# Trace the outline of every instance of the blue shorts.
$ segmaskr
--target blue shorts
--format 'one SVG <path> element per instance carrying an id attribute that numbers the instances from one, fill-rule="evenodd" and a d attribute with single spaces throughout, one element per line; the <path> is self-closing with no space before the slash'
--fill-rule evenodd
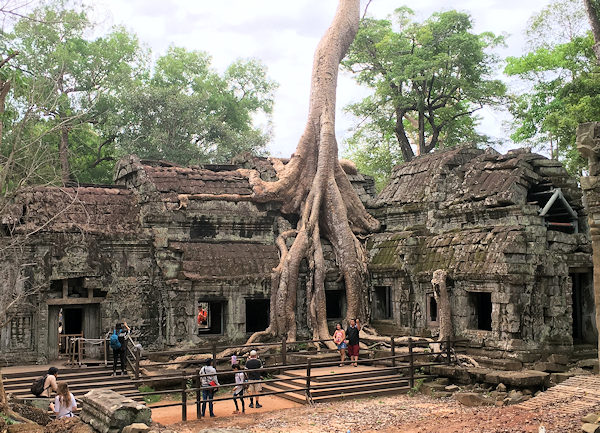
<path id="1" fill-rule="evenodd" d="M 347 346 L 345 342 L 343 342 L 337 345 L 338 350 L 345 349 L 347 348 Z"/>

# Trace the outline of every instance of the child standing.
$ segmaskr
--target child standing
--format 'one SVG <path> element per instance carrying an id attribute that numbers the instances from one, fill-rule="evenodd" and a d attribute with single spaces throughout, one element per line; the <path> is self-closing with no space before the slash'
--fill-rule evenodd
<path id="1" fill-rule="evenodd" d="M 336 326 L 336 330 L 334 331 L 333 340 L 337 347 L 340 353 L 341 359 L 340 367 L 344 366 L 345 357 L 345 353 L 347 346 L 345 342 L 346 336 L 345 332 L 342 328 L 342 324 L 337 322 Z"/>
<path id="2" fill-rule="evenodd" d="M 240 371 L 240 366 L 236 363 L 232 364 L 232 368 L 235 372 L 235 381 L 236 385 L 233 390 L 233 400 L 235 405 L 235 409 L 234 414 L 240 414 L 237 398 L 241 401 L 241 413 L 245 413 L 245 405 L 243 397 L 244 389 L 245 376 L 244 372 Z"/>

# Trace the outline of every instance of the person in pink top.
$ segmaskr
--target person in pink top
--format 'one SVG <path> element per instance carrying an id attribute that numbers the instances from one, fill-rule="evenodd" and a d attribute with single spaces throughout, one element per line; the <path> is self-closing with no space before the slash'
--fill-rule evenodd
<path id="1" fill-rule="evenodd" d="M 341 360 L 340 367 L 344 366 L 345 359 L 345 355 L 347 346 L 345 342 L 346 336 L 345 332 L 342 327 L 342 323 L 336 323 L 336 329 L 333 335 L 333 340 L 337 347 L 340 352 Z"/>

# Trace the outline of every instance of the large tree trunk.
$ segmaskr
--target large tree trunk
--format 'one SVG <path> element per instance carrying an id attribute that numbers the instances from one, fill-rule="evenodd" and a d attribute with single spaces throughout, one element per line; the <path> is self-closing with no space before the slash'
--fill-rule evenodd
<path id="1" fill-rule="evenodd" d="M 283 213 L 297 213 L 300 217 L 289 251 L 285 239 L 292 236 L 287 231 L 276 241 L 280 251 L 280 262 L 272 273 L 271 322 L 267 331 L 251 336 L 250 342 L 264 336 L 286 336 L 289 341 L 296 340 L 296 296 L 300 263 L 305 259 L 308 264 L 307 293 L 308 325 L 316 339 L 331 339 L 327 327 L 325 301 L 325 283 L 326 272 L 321 239 L 326 238 L 331 242 L 347 296 L 347 319 L 357 317 L 368 323 L 367 290 L 366 286 L 367 264 L 365 250 L 354 233 L 366 233 L 378 229 L 380 223 L 368 214 L 338 161 L 338 150 L 335 134 L 335 112 L 337 79 L 339 64 L 358 31 L 360 0 L 340 0 L 333 22 L 319 43 L 314 57 L 308 120 L 296 150 L 287 164 L 277 160 L 272 161 L 279 177 L 275 182 L 264 182 L 254 170 L 240 170 L 251 181 L 256 201 L 281 201 Z"/>
<path id="2" fill-rule="evenodd" d="M 592 33 L 595 41 L 594 50 L 598 63 L 600 64 L 600 5 L 598 4 L 598 0 L 584 0 L 584 2 L 592 30 Z"/>

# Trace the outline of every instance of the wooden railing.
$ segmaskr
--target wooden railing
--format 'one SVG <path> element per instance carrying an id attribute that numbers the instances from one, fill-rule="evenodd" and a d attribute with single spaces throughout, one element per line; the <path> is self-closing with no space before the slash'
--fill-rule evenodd
<path id="1" fill-rule="evenodd" d="M 439 342 L 441 350 L 437 351 L 414 351 L 418 347 L 428 347 L 432 342 L 407 340 L 398 345 L 391 337 L 391 356 L 372 359 L 359 360 L 358 364 L 369 365 L 390 361 L 391 367 L 374 367 L 371 371 L 379 373 L 385 371 L 398 375 L 398 379 L 391 383 L 405 384 L 394 388 L 409 390 L 414 388 L 416 380 L 429 378 L 433 376 L 420 372 L 422 368 L 453 363 L 456 358 L 456 343 L 463 342 L 458 340 Z M 271 355 L 280 357 L 281 364 L 260 369 L 261 375 L 269 373 L 279 373 L 283 370 L 295 370 L 306 369 L 303 375 L 296 372 L 293 377 L 252 381 L 246 383 L 274 384 L 296 381 L 293 389 L 286 390 L 261 392 L 259 396 L 278 395 L 289 393 L 304 393 L 307 402 L 312 404 L 312 393 L 321 389 L 336 389 L 336 384 L 319 385 L 316 381 L 328 377 L 356 376 L 356 371 L 315 375 L 313 369 L 320 367 L 331 367 L 339 365 L 339 361 L 315 362 L 310 356 L 304 364 L 287 364 L 287 348 L 294 343 L 281 343 L 229 346 L 239 348 L 282 344 L 282 353 Z M 201 378 L 211 376 L 230 377 L 237 371 L 231 370 L 201 375 L 199 369 L 193 374 L 177 374 L 150 376 L 149 380 L 168 379 L 181 382 L 178 388 L 139 393 L 143 396 L 181 394 L 181 400 L 152 405 L 152 408 L 159 408 L 181 406 L 182 421 L 187 421 L 188 394 L 195 393 L 196 416 L 199 420 L 202 402 L 208 404 L 211 400 L 203 401 L 200 392 L 214 388 L 201 386 Z M 162 366 L 178 364 L 195 364 L 203 363 L 207 360 L 185 360 L 151 364 L 155 366 Z M 166 355 L 183 354 L 183 351 L 162 351 L 160 352 L 144 353 L 144 357 L 157 354 Z M 213 402 L 232 400 L 233 396 L 218 396 Z M 399 345 L 408 347 L 408 352 L 404 354 L 396 354 Z M 136 356 L 138 370 L 135 374 L 139 379 L 139 361 L 142 353 L 131 353 Z M 430 362 L 419 362 L 421 357 L 430 357 L 434 360 Z M 213 360 L 217 360 L 215 347 L 213 344 L 211 354 Z M 234 387 L 236 383 L 224 383 L 219 387 Z M 296 343 L 314 343 L 318 340 L 309 340 Z M 305 384 L 302 388 L 296 385 L 300 380 Z M 197 349 L 194 353 L 207 353 Z M 360 370 L 361 375 L 370 370 Z M 341 389 L 348 384 L 337 385 Z"/>

